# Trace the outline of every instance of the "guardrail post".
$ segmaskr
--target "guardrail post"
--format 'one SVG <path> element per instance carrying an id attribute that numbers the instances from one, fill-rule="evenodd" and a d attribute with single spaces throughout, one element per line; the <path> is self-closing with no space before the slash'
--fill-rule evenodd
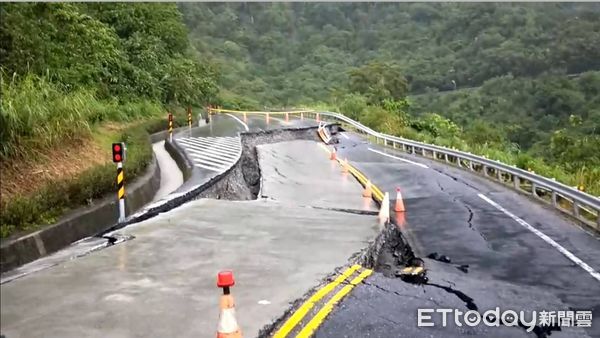
<path id="1" fill-rule="evenodd" d="M 551 202 L 553 207 L 556 207 L 557 205 L 557 195 L 555 191 L 552 191 L 551 198 Z"/>
<path id="2" fill-rule="evenodd" d="M 437 160 L 437 155 L 436 151 L 432 151 L 432 154 L 433 158 Z"/>
<path id="3" fill-rule="evenodd" d="M 403 143 L 402 145 L 402 149 L 405 153 L 407 151 L 406 148 L 406 144 Z"/>
<path id="4" fill-rule="evenodd" d="M 459 157 L 456 158 L 457 162 L 457 166 L 461 168 L 462 166 L 462 162 L 461 164 L 462 159 Z"/>
<path id="5" fill-rule="evenodd" d="M 445 161 L 448 162 L 449 162 L 449 159 L 448 154 L 444 154 L 445 156 Z"/>
<path id="6" fill-rule="evenodd" d="M 483 166 L 484 177 L 485 175 L 486 177 L 489 176 L 488 173 L 488 167 L 484 165 Z"/>
<path id="7" fill-rule="evenodd" d="M 497 175 L 497 179 L 500 181 L 502 181 L 502 174 L 500 170 L 496 169 Z"/>
<path id="8" fill-rule="evenodd" d="M 579 207 L 576 201 L 574 199 L 573 201 L 573 215 L 575 218 L 579 218 L 580 216 Z"/>
<path id="9" fill-rule="evenodd" d="M 414 156 L 415 152 L 415 146 L 412 146 L 411 148 L 411 152 Z"/>
<path id="10" fill-rule="evenodd" d="M 513 175 L 513 184 L 515 189 L 519 190 L 520 188 L 520 182 L 519 177 L 513 174 L 512 177 Z"/>
<path id="11" fill-rule="evenodd" d="M 394 141 L 392 141 L 392 145 L 393 149 L 396 149 L 396 142 Z"/>
<path id="12" fill-rule="evenodd" d="M 469 160 L 469 168 L 472 172 L 474 170 L 473 166 L 473 162 Z"/>
<path id="13" fill-rule="evenodd" d="M 532 195 L 536 197 L 540 197 L 537 194 L 536 188 L 537 188 L 536 184 L 532 182 L 531 191 Z"/>

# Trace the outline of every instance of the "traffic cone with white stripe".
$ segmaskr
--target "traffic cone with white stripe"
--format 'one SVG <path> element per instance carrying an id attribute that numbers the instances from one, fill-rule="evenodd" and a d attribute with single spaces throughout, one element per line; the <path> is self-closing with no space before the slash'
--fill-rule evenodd
<path id="1" fill-rule="evenodd" d="M 333 149 L 330 153 L 330 160 L 336 160 L 337 158 L 336 153 L 336 149 L 334 146 Z"/>
<path id="2" fill-rule="evenodd" d="M 396 199 L 394 211 L 399 212 L 404 212 L 405 210 L 405 208 L 400 190 L 400 188 L 397 188 L 396 190 L 397 194 Z"/>
<path id="3" fill-rule="evenodd" d="M 217 284 L 218 288 L 223 288 L 223 294 L 220 300 L 220 312 L 217 330 L 217 338 L 242 338 L 242 332 L 238 325 L 235 314 L 235 306 L 233 297 L 230 293 L 230 288 L 235 284 L 232 271 L 222 271 L 218 273 Z"/>
<path id="4" fill-rule="evenodd" d="M 370 180 L 367 180 L 365 187 L 362 194 L 363 197 L 372 198 L 372 186 Z"/>
<path id="5" fill-rule="evenodd" d="M 383 199 L 381 203 L 381 207 L 378 215 L 379 225 L 384 225 L 388 222 L 390 218 L 389 207 L 389 194 L 390 193 L 386 192 Z"/>

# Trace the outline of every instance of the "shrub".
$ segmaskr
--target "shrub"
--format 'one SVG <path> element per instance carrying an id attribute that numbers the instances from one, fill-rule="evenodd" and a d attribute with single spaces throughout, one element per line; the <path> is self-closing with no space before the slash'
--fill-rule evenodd
<path id="1" fill-rule="evenodd" d="M 17 196 L 7 201 L 2 200 L 0 220 L 0 235 L 4 238 L 18 231 L 35 229 L 41 226 L 55 222 L 67 210 L 86 205 L 108 193 L 116 192 L 115 173 L 115 166 L 111 163 L 93 167 L 83 172 L 76 179 L 58 180 L 43 188 L 35 196 Z M 148 122 L 142 123 L 125 131 L 120 137 L 127 145 L 127 158 L 125 163 L 126 181 L 131 181 L 142 174 L 152 159 L 152 148 L 149 140 L 148 127 L 164 121 L 163 119 L 154 119 Z"/>

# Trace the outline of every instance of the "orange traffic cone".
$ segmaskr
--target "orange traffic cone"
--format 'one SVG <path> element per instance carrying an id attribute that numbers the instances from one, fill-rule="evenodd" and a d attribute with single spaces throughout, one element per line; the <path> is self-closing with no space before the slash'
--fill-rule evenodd
<path id="1" fill-rule="evenodd" d="M 218 287 L 223 288 L 223 294 L 220 300 L 220 312 L 217 330 L 217 338 L 242 338 L 242 332 L 238 325 L 235 314 L 235 306 L 233 297 L 230 293 L 230 287 L 235 284 L 232 271 L 222 271 L 218 273 L 217 284 Z"/>
<path id="2" fill-rule="evenodd" d="M 347 159 L 344 159 L 344 161 L 342 161 L 342 172 L 344 173 L 348 173 L 349 171 L 348 167 L 348 163 Z"/>
<path id="3" fill-rule="evenodd" d="M 386 192 L 383 199 L 381 203 L 381 207 L 378 215 L 379 225 L 384 225 L 388 222 L 390 218 L 389 209 L 389 194 L 390 193 Z"/>
<path id="4" fill-rule="evenodd" d="M 372 198 L 372 189 L 370 180 L 367 180 L 366 185 L 365 183 L 365 188 L 362 194 L 363 198 L 364 197 Z"/>
<path id="5" fill-rule="evenodd" d="M 396 189 L 397 193 L 394 211 L 399 212 L 403 212 L 405 211 L 405 207 L 403 202 L 402 197 L 400 190 L 400 188 L 398 188 Z"/>
<path id="6" fill-rule="evenodd" d="M 397 227 L 401 230 L 404 230 L 405 228 L 406 221 L 405 212 L 396 212 L 396 223 Z"/>
<path id="7" fill-rule="evenodd" d="M 335 160 L 337 159 L 336 152 L 336 148 L 334 147 L 332 151 L 330 153 L 330 160 Z"/>

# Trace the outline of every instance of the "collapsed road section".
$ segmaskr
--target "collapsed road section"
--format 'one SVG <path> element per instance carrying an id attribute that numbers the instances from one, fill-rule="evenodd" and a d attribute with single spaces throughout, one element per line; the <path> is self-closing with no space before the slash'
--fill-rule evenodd
<path id="1" fill-rule="evenodd" d="M 59 336 L 64 337 L 155 336 L 197 337 L 214 335 L 218 313 L 218 291 L 215 285 L 216 272 L 224 267 L 236 270 L 235 296 L 237 301 L 238 320 L 246 336 L 257 336 L 259 329 L 285 312 L 291 303 L 337 268 L 346 264 L 374 239 L 379 229 L 370 204 L 361 197 L 361 188 L 354 179 L 328 160 L 327 155 L 315 141 L 276 142 L 284 140 L 295 133 L 288 131 L 261 132 L 244 142 L 244 156 L 221 180 L 214 182 L 197 196 L 216 199 L 200 198 L 177 208 L 119 230 L 120 235 L 136 237 L 130 240 L 1 285 L 2 331 L 7 337 Z M 338 211 L 364 208 L 367 214 Z M 313 130 L 305 132 L 300 138 L 315 138 Z M 262 196 L 263 190 L 268 197 L 252 200 L 256 196 Z M 262 143 L 273 143 L 268 146 L 254 147 Z M 233 202 L 224 198 L 241 199 Z"/>

